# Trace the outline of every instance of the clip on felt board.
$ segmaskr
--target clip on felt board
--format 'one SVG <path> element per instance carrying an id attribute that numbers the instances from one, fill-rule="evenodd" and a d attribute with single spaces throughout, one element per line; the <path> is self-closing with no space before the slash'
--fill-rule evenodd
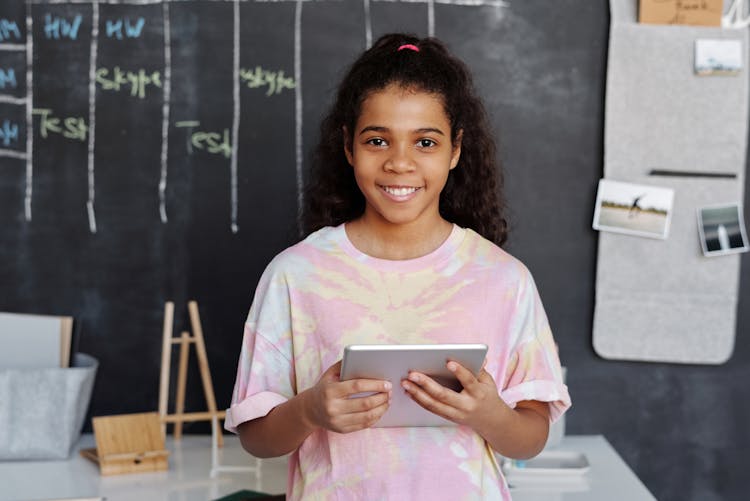
<path id="1" fill-rule="evenodd" d="M 96 417 L 92 420 L 96 443 L 96 448 L 80 450 L 80 455 L 99 464 L 101 476 L 120 474 L 168 470 L 168 454 L 160 428 L 160 420 L 157 412 L 147 413 L 131 414 Z"/>
<path id="2" fill-rule="evenodd" d="M 723 0 L 639 0 L 638 22 L 649 24 L 668 24 L 710 26 L 721 26 L 723 10 Z"/>

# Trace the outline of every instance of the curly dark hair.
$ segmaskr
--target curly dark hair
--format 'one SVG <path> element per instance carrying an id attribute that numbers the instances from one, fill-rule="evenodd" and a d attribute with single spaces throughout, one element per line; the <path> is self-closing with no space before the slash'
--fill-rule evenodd
<path id="1" fill-rule="evenodd" d="M 464 63 L 449 53 L 444 44 L 434 38 L 421 39 L 408 34 L 388 34 L 381 37 L 353 63 L 338 88 L 335 102 L 321 124 L 320 141 L 316 148 L 309 180 L 306 186 L 302 216 L 302 230 L 306 235 L 326 226 L 335 226 L 357 218 L 364 213 L 365 200 L 356 183 L 353 171 L 345 156 L 344 145 L 354 139 L 344 137 L 344 129 L 352 136 L 364 100 L 371 94 L 395 83 L 403 87 L 440 95 L 451 127 L 451 138 L 455 143 L 459 131 L 463 131 L 459 164 L 450 173 L 440 197 L 439 210 L 443 218 L 460 226 L 470 228 L 500 246 L 506 241 L 507 225 L 502 194 L 502 175 L 491 131 L 484 107 L 474 88 L 470 72 Z M 414 45 L 419 51 L 398 48 L 406 44 Z"/>

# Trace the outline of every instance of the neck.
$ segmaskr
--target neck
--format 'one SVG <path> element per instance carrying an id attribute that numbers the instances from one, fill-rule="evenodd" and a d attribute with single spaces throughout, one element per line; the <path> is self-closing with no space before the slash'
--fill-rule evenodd
<path id="1" fill-rule="evenodd" d="M 448 238 L 454 225 L 440 217 L 429 224 L 395 224 L 383 221 L 374 221 L 365 215 L 346 224 L 345 228 L 349 239 L 356 248 L 367 255 L 381 259 L 394 260 L 404 260 L 417 258 L 429 254 L 438 248 Z"/>

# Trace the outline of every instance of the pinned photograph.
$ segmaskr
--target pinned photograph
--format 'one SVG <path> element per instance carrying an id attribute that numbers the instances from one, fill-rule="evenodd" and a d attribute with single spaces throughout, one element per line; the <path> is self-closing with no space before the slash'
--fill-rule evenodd
<path id="1" fill-rule="evenodd" d="M 635 184 L 601 179 L 599 183 L 593 225 L 594 230 L 608 231 L 653 238 L 666 239 L 668 234 L 672 211 L 674 191 L 669 188 Z"/>
<path id="2" fill-rule="evenodd" d="M 748 252 L 748 244 L 741 205 L 723 205 L 698 208 L 698 221 L 702 248 L 704 256 L 713 256 L 744 252 Z"/>
<path id="3" fill-rule="evenodd" d="M 713 39 L 699 39 L 695 41 L 695 73 L 700 76 L 717 75 L 721 76 L 732 75 L 737 75 L 742 68 L 742 49 L 740 39 L 725 39 L 721 40 Z"/>

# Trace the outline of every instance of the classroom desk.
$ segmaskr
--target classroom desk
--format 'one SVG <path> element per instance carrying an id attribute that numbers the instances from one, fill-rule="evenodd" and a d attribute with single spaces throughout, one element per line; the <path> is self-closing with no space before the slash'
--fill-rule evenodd
<path id="1" fill-rule="evenodd" d="M 187 435 L 177 444 L 169 437 L 167 446 L 170 451 L 169 471 L 101 477 L 96 465 L 78 454 L 78 448 L 94 447 L 93 435 L 84 434 L 70 459 L 61 461 L 34 461 L 0 462 L 0 501 L 22 501 L 74 498 L 104 498 L 108 501 L 208 501 L 245 489 L 276 493 L 283 493 L 286 483 L 286 457 L 262 460 L 259 476 L 253 473 L 221 473 L 215 478 L 210 478 L 211 460 L 211 437 L 204 435 Z M 585 453 L 591 466 L 581 482 L 542 482 L 538 485 L 526 485 L 512 489 L 514 501 L 650 501 L 655 499 L 602 435 L 564 436 L 562 443 L 555 449 Z M 251 465 L 254 460 L 244 452 L 236 438 L 226 435 L 219 461 L 221 465 Z"/>

